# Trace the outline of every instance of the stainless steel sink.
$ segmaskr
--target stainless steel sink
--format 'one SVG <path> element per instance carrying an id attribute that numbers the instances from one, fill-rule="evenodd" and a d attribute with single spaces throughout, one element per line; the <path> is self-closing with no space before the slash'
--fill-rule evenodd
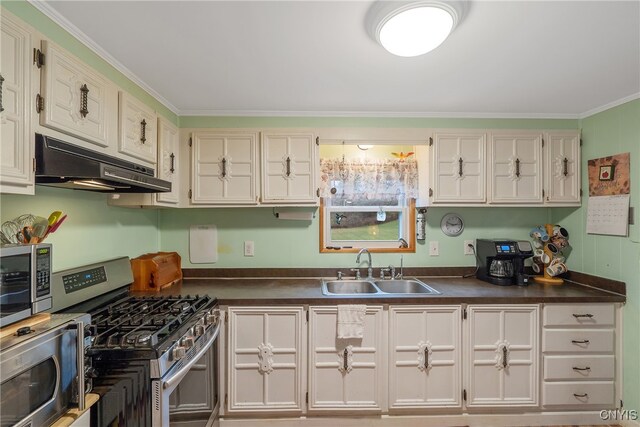
<path id="1" fill-rule="evenodd" d="M 322 291 L 324 295 L 377 295 L 381 296 L 392 295 L 436 295 L 441 293 L 417 279 L 403 279 L 383 280 L 365 279 L 363 280 L 323 280 L 322 285 Z"/>
<path id="2" fill-rule="evenodd" d="M 389 280 L 378 280 L 374 282 L 375 284 L 382 292 L 392 294 L 441 294 L 439 292 L 417 279 L 391 279 Z"/>
<path id="3" fill-rule="evenodd" d="M 332 281 L 323 281 L 322 288 L 323 294 L 327 295 L 340 294 L 374 294 L 379 293 L 379 289 L 370 281 L 366 280 L 334 280 Z"/>

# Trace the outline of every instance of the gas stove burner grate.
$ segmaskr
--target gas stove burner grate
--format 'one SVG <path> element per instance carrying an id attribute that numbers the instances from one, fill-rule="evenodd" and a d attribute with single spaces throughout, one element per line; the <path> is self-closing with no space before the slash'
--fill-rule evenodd
<path id="1" fill-rule="evenodd" d="M 164 342 L 173 332 L 190 319 L 204 306 L 210 301 L 210 297 L 188 296 L 182 297 L 127 297 L 103 308 L 92 314 L 92 322 L 96 331 L 92 344 L 92 349 L 153 349 Z"/>

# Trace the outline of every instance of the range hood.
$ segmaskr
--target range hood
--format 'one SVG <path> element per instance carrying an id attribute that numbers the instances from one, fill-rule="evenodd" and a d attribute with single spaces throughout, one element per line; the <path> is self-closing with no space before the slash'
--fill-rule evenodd
<path id="1" fill-rule="evenodd" d="M 154 177 L 154 169 L 70 144 L 52 137 L 36 134 L 35 149 L 36 166 L 35 179 L 36 184 L 81 190 L 101 192 L 126 193 L 154 193 L 171 191 L 171 183 Z"/>

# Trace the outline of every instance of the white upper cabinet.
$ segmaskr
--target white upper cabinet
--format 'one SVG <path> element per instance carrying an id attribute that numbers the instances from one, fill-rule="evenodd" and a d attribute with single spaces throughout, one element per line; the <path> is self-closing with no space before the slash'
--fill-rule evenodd
<path id="1" fill-rule="evenodd" d="M 468 308 L 466 356 L 467 363 L 466 388 L 468 392 L 467 408 L 481 408 L 511 406 L 538 406 L 538 387 L 539 379 L 538 368 L 539 352 L 538 348 L 539 324 L 539 305 L 485 306 L 471 304 Z"/>
<path id="2" fill-rule="evenodd" d="M 316 140 L 312 133 L 272 132 L 262 132 L 262 193 L 261 202 L 270 204 L 285 203 L 314 204 L 318 203 L 316 174 L 318 161 Z"/>
<path id="3" fill-rule="evenodd" d="M 257 204 L 256 187 L 256 152 L 258 136 L 256 132 L 212 131 L 204 131 L 192 133 L 191 162 L 192 167 L 191 176 L 191 204 Z"/>
<path id="4" fill-rule="evenodd" d="M 431 160 L 432 200 L 433 204 L 442 203 L 482 203 L 486 201 L 485 181 L 486 177 L 485 166 L 485 156 L 486 136 L 485 132 L 445 131 L 438 131 L 434 133 Z"/>
<path id="5" fill-rule="evenodd" d="M 177 204 L 179 200 L 180 181 L 179 176 L 180 159 L 179 146 L 179 135 L 178 128 L 165 119 L 158 117 L 158 150 L 157 177 L 172 183 L 172 188 L 171 192 L 161 193 L 156 193 L 156 199 L 158 203 L 165 204 Z"/>
<path id="6" fill-rule="evenodd" d="M 426 408 L 460 408 L 462 399 L 461 380 L 461 306 L 396 306 L 389 309 L 389 345 L 390 349 L 389 372 L 389 409 Z"/>
<path id="7" fill-rule="evenodd" d="M 226 409 L 228 413 L 275 412 L 289 412 L 300 413 L 302 409 L 302 393 L 301 382 L 302 378 L 303 324 L 303 307 L 231 307 L 229 311 L 228 378 L 228 405 Z"/>
<path id="8" fill-rule="evenodd" d="M 323 306 L 321 307 L 310 307 L 309 332 L 309 411 L 327 411 L 331 414 L 341 410 L 354 411 L 381 412 L 384 394 L 383 383 L 384 340 L 386 333 L 384 326 L 384 314 L 382 306 L 367 306 L 364 322 L 364 333 L 362 339 L 337 339 L 337 306 Z"/>
<path id="9" fill-rule="evenodd" d="M 0 193 L 33 193 L 32 153 L 33 139 L 30 123 L 31 76 L 32 76 L 30 56 L 32 39 L 31 33 L 3 12 L 1 17 L 0 36 L 1 51 L 0 68 L 0 153 Z"/>
<path id="10" fill-rule="evenodd" d="M 543 201 L 542 192 L 543 172 L 542 147 L 542 134 L 534 132 L 508 132 L 506 133 L 492 133 L 490 138 L 489 151 L 490 164 L 489 162 L 490 203 L 539 203 Z"/>
<path id="11" fill-rule="evenodd" d="M 546 192 L 545 202 L 550 204 L 557 203 L 580 203 L 580 164 L 581 160 L 580 151 L 580 136 L 579 131 L 552 131 L 545 133 L 545 170 Z"/>
<path id="12" fill-rule="evenodd" d="M 116 111 L 116 107 L 109 104 L 111 100 L 117 98 L 117 89 L 113 84 L 63 49 L 51 42 L 43 41 L 44 64 L 42 65 L 41 86 L 42 92 L 38 99 L 43 99 L 37 107 L 40 112 L 40 125 L 53 129 L 84 140 L 100 147 L 105 147 L 109 146 L 108 135 L 108 110 Z"/>
<path id="13" fill-rule="evenodd" d="M 118 151 L 123 154 L 128 155 L 152 164 L 156 163 L 157 149 L 157 117 L 155 112 L 143 103 L 122 90 L 119 94 L 119 142 Z"/>

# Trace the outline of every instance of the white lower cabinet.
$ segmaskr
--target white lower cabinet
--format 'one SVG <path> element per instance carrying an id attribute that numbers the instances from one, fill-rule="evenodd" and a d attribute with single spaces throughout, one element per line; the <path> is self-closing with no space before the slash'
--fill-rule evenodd
<path id="1" fill-rule="evenodd" d="M 616 349 L 615 328 L 616 311 L 614 304 L 546 304 L 543 310 L 543 379 L 542 402 L 545 409 L 577 409 L 581 408 L 602 409 L 612 409 L 616 407 L 616 392 L 615 388 L 616 368 L 615 353 Z"/>
<path id="2" fill-rule="evenodd" d="M 384 389 L 383 350 L 386 335 L 383 306 L 367 306 L 364 323 L 364 334 L 362 339 L 337 339 L 337 306 L 309 307 L 309 397 L 308 408 L 309 412 L 322 411 L 355 411 L 378 412 L 382 411 L 383 396 L 386 394 Z"/>
<path id="3" fill-rule="evenodd" d="M 460 408 L 462 399 L 461 378 L 461 306 L 396 306 L 389 309 L 389 409 L 428 408 Z"/>
<path id="4" fill-rule="evenodd" d="M 302 393 L 301 382 L 302 378 L 303 324 L 303 307 L 230 307 L 228 313 L 228 351 L 227 355 L 228 371 L 227 403 L 226 412 L 230 414 L 237 413 L 288 413 L 293 414 L 302 412 Z"/>
<path id="5" fill-rule="evenodd" d="M 507 306 L 481 305 L 470 305 L 467 309 L 468 316 L 466 344 L 467 368 L 466 380 L 467 408 L 538 406 L 538 386 L 539 380 L 538 367 L 539 305 L 511 305 Z"/>

